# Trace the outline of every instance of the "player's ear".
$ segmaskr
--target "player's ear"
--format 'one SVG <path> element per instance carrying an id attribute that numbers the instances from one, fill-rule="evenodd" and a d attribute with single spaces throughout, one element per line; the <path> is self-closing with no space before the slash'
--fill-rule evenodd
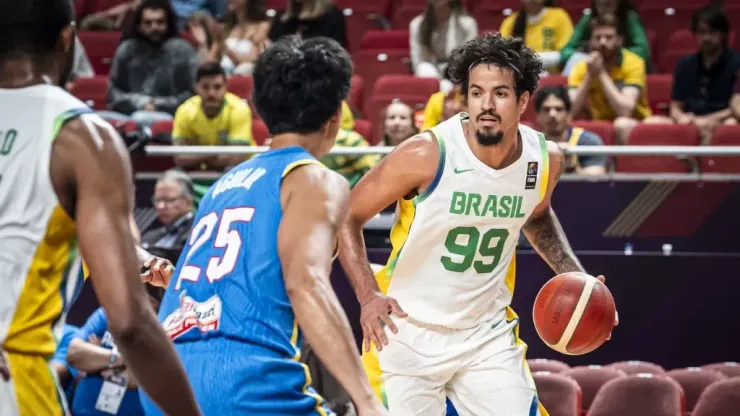
<path id="1" fill-rule="evenodd" d="M 524 91 L 518 99 L 519 110 L 519 114 L 520 116 L 525 112 L 530 98 L 530 94 L 528 91 Z"/>

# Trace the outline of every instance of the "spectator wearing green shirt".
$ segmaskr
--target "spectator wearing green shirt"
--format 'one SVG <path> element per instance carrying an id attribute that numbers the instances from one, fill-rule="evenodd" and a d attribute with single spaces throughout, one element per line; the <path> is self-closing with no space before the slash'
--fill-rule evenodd
<path id="1" fill-rule="evenodd" d="M 345 177 L 352 188 L 379 160 L 379 155 L 369 154 L 363 155 L 326 155 L 320 160 L 324 165 Z M 344 129 L 340 129 L 335 142 L 335 147 L 369 147 L 369 143 L 359 134 L 352 130 Z"/>
<path id="2" fill-rule="evenodd" d="M 615 16 L 618 22 L 618 32 L 623 36 L 625 48 L 641 57 L 646 63 L 650 62 L 651 56 L 650 47 L 643 24 L 638 13 L 629 0 L 591 0 L 591 13 L 583 16 L 577 24 L 569 41 L 560 51 L 561 62 L 564 66 L 563 74 L 567 76 L 578 61 L 588 58 L 588 46 L 591 33 L 591 19 L 597 16 L 610 14 Z"/>

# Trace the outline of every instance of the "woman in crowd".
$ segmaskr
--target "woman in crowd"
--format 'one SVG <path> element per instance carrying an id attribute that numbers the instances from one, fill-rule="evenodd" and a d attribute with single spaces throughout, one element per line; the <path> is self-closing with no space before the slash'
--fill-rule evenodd
<path id="1" fill-rule="evenodd" d="M 221 62 L 226 72 L 241 75 L 251 75 L 254 64 L 258 58 L 270 42 L 268 37 L 271 29 L 271 22 L 266 13 L 264 0 L 228 0 L 227 4 L 228 10 L 224 20 L 225 24 L 224 30 L 225 36 L 225 42 L 224 55 Z"/>
<path id="2" fill-rule="evenodd" d="M 427 0 L 427 5 L 425 11 L 410 22 L 410 48 L 411 60 L 414 74 L 419 77 L 429 77 L 442 79 L 449 55 L 456 48 L 478 35 L 478 26 L 476 21 L 463 7 L 460 0 Z"/>
<path id="3" fill-rule="evenodd" d="M 405 140 L 420 132 L 415 124 L 414 109 L 410 106 L 401 100 L 395 99 L 385 110 L 384 115 L 383 138 L 379 145 L 388 146 L 396 146 Z"/>
<path id="4" fill-rule="evenodd" d="M 303 38 L 322 36 L 333 39 L 346 48 L 347 44 L 346 37 L 346 27 L 343 12 L 330 0 L 288 0 L 286 9 L 280 12 L 273 23 L 269 37 L 273 42 L 286 35 L 298 35 Z"/>

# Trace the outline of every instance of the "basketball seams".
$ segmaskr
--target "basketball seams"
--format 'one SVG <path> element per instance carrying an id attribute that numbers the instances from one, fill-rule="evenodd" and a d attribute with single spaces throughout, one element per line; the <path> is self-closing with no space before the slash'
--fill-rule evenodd
<path id="1" fill-rule="evenodd" d="M 568 352 L 567 347 L 570 342 L 585 311 L 592 293 L 593 293 L 597 280 L 593 278 L 587 278 L 577 304 L 563 333 L 558 343 L 554 345 L 551 345 L 552 348 L 562 353 L 569 355 L 574 355 Z"/>

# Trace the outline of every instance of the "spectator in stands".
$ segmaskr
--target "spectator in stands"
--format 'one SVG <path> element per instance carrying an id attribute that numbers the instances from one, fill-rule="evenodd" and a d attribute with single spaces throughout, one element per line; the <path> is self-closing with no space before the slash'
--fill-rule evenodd
<path id="1" fill-rule="evenodd" d="M 56 375 L 60 386 L 65 395 L 67 402 L 70 403 L 73 397 L 73 393 L 75 385 L 75 380 L 79 373 L 76 369 L 68 364 L 67 359 L 68 349 L 71 342 L 78 334 L 79 328 L 65 323 L 61 339 L 58 343 L 57 348 L 49 363 L 52 370 Z"/>
<path id="2" fill-rule="evenodd" d="M 226 12 L 226 4 L 227 0 L 171 0 L 172 7 L 176 16 L 176 27 L 180 29 L 184 29 L 189 19 L 192 14 L 201 11 L 209 12 L 209 14 L 217 19 L 223 18 Z"/>
<path id="3" fill-rule="evenodd" d="M 570 126 L 571 118 L 570 114 L 571 104 L 566 88 L 562 86 L 545 86 L 537 90 L 534 99 L 534 103 L 537 114 L 537 122 L 548 140 L 555 142 L 562 148 L 593 145 L 598 146 L 604 145 L 602 139 L 596 134 L 578 127 Z M 606 155 L 568 155 L 565 159 L 566 171 L 589 175 L 600 175 L 606 172 L 607 159 Z"/>
<path id="4" fill-rule="evenodd" d="M 691 28 L 696 37 L 698 49 L 697 53 L 682 58 L 675 67 L 670 110 L 670 119 L 662 118 L 656 122 L 674 122 L 680 124 L 695 123 L 699 129 L 703 143 L 708 143 L 716 126 L 720 124 L 737 124 L 738 119 L 733 116 L 730 104 L 733 94 L 733 88 L 737 81 L 737 74 L 740 69 L 740 53 L 727 47 L 731 24 L 721 9 L 713 7 L 704 7 L 693 14 Z"/>
<path id="5" fill-rule="evenodd" d="M 396 99 L 385 109 L 384 114 L 383 139 L 380 144 L 386 146 L 396 146 L 407 139 L 418 133 L 419 131 L 415 124 L 413 108 L 401 100 Z"/>
<path id="6" fill-rule="evenodd" d="M 568 76 L 576 64 L 589 56 L 589 50 L 591 41 L 592 21 L 604 15 L 615 15 L 618 23 L 618 32 L 623 40 L 623 47 L 642 58 L 646 65 L 651 62 L 651 54 L 650 47 L 645 30 L 638 13 L 629 0 L 592 0 L 589 14 L 585 14 L 577 24 L 569 41 L 561 50 L 561 64 L 565 65 L 563 73 Z"/>
<path id="7" fill-rule="evenodd" d="M 459 86 L 453 86 L 449 92 L 440 91 L 432 95 L 428 101 L 424 109 L 423 120 L 421 124 L 421 131 L 430 129 L 443 121 L 464 110 L 463 102 Z"/>
<path id="8" fill-rule="evenodd" d="M 584 112 L 590 110 L 592 120 L 614 121 L 617 139 L 621 143 L 625 143 L 628 132 L 637 122 L 651 116 L 651 111 L 647 101 L 645 62 L 637 55 L 622 47 L 622 38 L 619 34 L 616 19 L 610 15 L 603 15 L 592 20 L 590 54 L 587 60 L 577 63 L 568 79 L 570 97 L 572 104 L 571 113 L 575 119 Z"/>
<path id="9" fill-rule="evenodd" d="M 81 30 L 90 31 L 98 30 L 103 31 L 121 31 L 133 23 L 135 11 L 140 6 L 141 0 L 129 0 L 105 10 L 91 14 L 82 19 L 80 26 Z"/>
<path id="10" fill-rule="evenodd" d="M 736 74 L 736 79 L 735 83 L 733 87 L 733 95 L 730 104 L 732 114 L 735 119 L 740 120 L 740 70 Z"/>
<path id="11" fill-rule="evenodd" d="M 320 161 L 329 168 L 341 174 L 349 183 L 352 188 L 360 179 L 366 173 L 379 161 L 379 155 L 367 154 L 365 155 L 325 155 Z M 340 128 L 335 141 L 335 147 L 369 147 L 369 143 L 358 133 L 352 130 Z"/>
<path id="12" fill-rule="evenodd" d="M 109 119 L 125 119 L 130 118 L 141 125 L 147 126 L 158 120 L 171 120 L 172 116 L 179 105 L 193 94 L 193 77 L 197 64 L 197 55 L 191 45 L 186 41 L 178 37 L 174 14 L 168 0 L 144 0 L 135 12 L 134 21 L 130 34 L 119 46 L 113 59 L 108 94 L 108 108 L 114 112 L 108 112 L 102 115 Z"/>
<path id="13" fill-rule="evenodd" d="M 108 322 L 105 310 L 101 307 L 94 312 L 80 329 L 70 343 L 67 356 L 68 363 L 78 370 L 86 373 L 85 377 L 80 380 L 75 392 L 71 407 L 71 413 L 76 416 L 104 416 L 108 415 L 137 416 L 144 414 L 139 400 L 138 383 L 130 372 L 126 369 L 124 361 L 119 353 L 108 327 Z M 99 397 L 105 381 L 115 376 L 123 377 L 128 387 L 117 410 L 111 409 L 111 403 L 99 403 Z M 150 300 L 155 311 L 159 309 L 164 289 L 145 284 Z"/>
<path id="14" fill-rule="evenodd" d="M 224 48 L 223 31 L 220 24 L 207 12 L 199 11 L 190 16 L 187 26 L 187 32 L 191 35 L 194 40 L 196 45 L 199 63 L 216 62 L 220 62 L 224 54 Z"/>
<path id="15" fill-rule="evenodd" d="M 560 51 L 568 42 L 573 32 L 572 22 L 568 14 L 564 9 L 557 7 L 552 7 L 552 0 L 521 0 L 522 6 L 519 10 L 506 18 L 501 25 L 500 32 L 503 36 L 512 36 L 521 38 L 525 41 L 525 45 L 537 52 L 548 72 L 558 73 L 561 60 Z"/>
<path id="16" fill-rule="evenodd" d="M 269 36 L 270 40 L 275 41 L 286 35 L 297 35 L 303 38 L 307 38 L 321 36 L 333 39 L 346 48 L 347 46 L 346 25 L 343 13 L 331 0 L 288 0 L 286 9 L 278 13 L 272 25 Z"/>
<path id="17" fill-rule="evenodd" d="M 713 7 L 706 7 L 698 10 L 693 14 L 691 28 L 696 37 L 698 52 L 682 58 L 678 63 L 674 72 L 672 94 L 670 106 L 670 116 L 653 116 L 643 120 L 644 123 L 657 124 L 695 124 L 699 130 L 703 144 L 710 143 L 715 126 L 722 124 L 737 124 L 738 120 L 732 113 L 730 102 L 733 97 L 733 88 L 737 80 L 737 74 L 740 69 L 740 53 L 727 47 L 730 30 L 730 22 L 721 9 Z M 621 120 L 617 135 L 626 138 L 637 123 L 633 120 Z"/>
<path id="18" fill-rule="evenodd" d="M 427 0 L 426 10 L 422 14 L 414 18 L 410 24 L 410 54 L 413 71 L 416 76 L 443 79 L 448 58 L 453 50 L 478 35 L 478 26 L 475 18 L 469 15 L 462 5 L 460 0 Z"/>
<path id="19" fill-rule="evenodd" d="M 254 63 L 270 42 L 269 37 L 272 22 L 267 16 L 263 0 L 228 0 L 228 10 L 225 20 L 225 53 L 221 62 L 223 67 L 230 73 L 241 75 L 251 75 Z"/>
<path id="20" fill-rule="evenodd" d="M 77 78 L 91 78 L 95 76 L 94 70 L 90 62 L 83 44 L 76 36 L 75 41 L 74 57 L 72 71 L 65 87 L 67 90 L 71 90 L 72 85 Z"/>
<path id="21" fill-rule="evenodd" d="M 194 214 L 193 196 L 194 191 L 193 184 L 189 176 L 182 171 L 173 169 L 165 172 L 163 176 L 157 181 L 152 201 L 161 227 L 148 230 L 142 236 L 142 247 L 153 255 L 170 260 L 174 264 L 176 264 L 180 254 L 189 237 L 193 222 Z"/>
<path id="22" fill-rule="evenodd" d="M 201 65 L 197 71 L 195 87 L 197 94 L 186 101 L 178 108 L 175 117 L 173 131 L 173 143 L 179 145 L 197 145 L 208 146 L 231 145 L 255 145 L 252 135 L 252 116 L 250 107 L 245 101 L 233 94 L 226 91 L 226 74 L 218 62 L 211 62 Z M 178 166 L 189 169 L 220 170 L 237 164 L 244 160 L 244 156 L 235 155 L 201 156 L 181 156 L 175 156 L 175 162 Z"/>

